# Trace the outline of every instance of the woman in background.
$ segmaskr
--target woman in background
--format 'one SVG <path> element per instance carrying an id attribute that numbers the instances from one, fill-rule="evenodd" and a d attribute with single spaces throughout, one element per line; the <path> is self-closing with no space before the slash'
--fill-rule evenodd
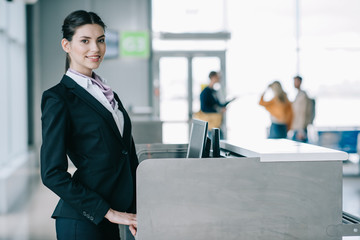
<path id="1" fill-rule="evenodd" d="M 44 184 L 61 198 L 60 199 L 52 216 L 56 221 L 57 240 L 120 240 L 118 224 L 129 225 L 134 236 L 137 228 L 135 190 L 136 170 L 138 161 L 131 133 L 131 122 L 118 96 L 93 70 L 98 68 L 104 57 L 106 49 L 105 38 L 105 25 L 97 14 L 80 10 L 72 13 L 65 18 L 62 28 L 63 36 L 61 43 L 63 49 L 66 53 L 66 72 L 59 83 L 43 93 L 41 106 L 42 116 L 41 178 Z M 77 169 L 72 176 L 68 171 L 68 157 Z"/>
<path id="2" fill-rule="evenodd" d="M 291 103 L 288 99 L 287 95 L 284 91 L 279 81 L 275 81 L 269 85 L 267 90 L 270 89 L 272 90 L 274 96 L 271 100 L 267 101 L 264 100 L 264 96 L 266 91 L 262 94 L 259 104 L 265 107 L 270 114 L 272 124 L 271 122 L 270 130 L 268 138 L 287 138 L 287 131 L 290 129 L 293 117 L 293 113 Z"/>

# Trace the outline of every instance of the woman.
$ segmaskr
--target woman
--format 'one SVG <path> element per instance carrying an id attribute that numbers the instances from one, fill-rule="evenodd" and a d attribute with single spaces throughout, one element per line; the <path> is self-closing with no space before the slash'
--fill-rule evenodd
<path id="1" fill-rule="evenodd" d="M 287 138 L 287 131 L 290 129 L 293 116 L 291 102 L 288 100 L 287 95 L 283 90 L 281 85 L 279 81 L 275 81 L 268 86 L 272 91 L 275 96 L 269 101 L 265 101 L 264 98 L 266 91 L 262 94 L 259 104 L 265 107 L 269 112 L 271 116 L 271 122 L 272 122 L 270 127 L 269 138 Z"/>
<path id="2" fill-rule="evenodd" d="M 62 28 L 63 36 L 61 43 L 63 49 L 66 53 L 66 72 L 59 83 L 43 93 L 41 106 L 42 112 L 42 131 L 43 143 L 41 149 L 41 175 L 43 183 L 61 198 L 52 216 L 56 221 L 57 239 L 95 239 L 120 239 L 118 224 L 128 225 L 133 235 L 135 235 L 137 224 L 135 212 L 136 208 L 135 194 L 136 178 L 135 173 L 138 163 L 133 140 L 131 134 L 131 124 L 128 116 L 118 97 L 93 70 L 98 68 L 104 56 L 106 50 L 105 37 L 105 25 L 97 14 L 80 10 L 72 13 L 65 18 Z M 68 171 L 68 157 L 77 169 L 72 176 Z"/>

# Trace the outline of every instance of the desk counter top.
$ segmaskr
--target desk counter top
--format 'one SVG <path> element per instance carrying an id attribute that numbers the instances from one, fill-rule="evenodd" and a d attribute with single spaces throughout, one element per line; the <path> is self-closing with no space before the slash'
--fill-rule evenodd
<path id="1" fill-rule="evenodd" d="M 348 159 L 348 154 L 345 152 L 332 149 L 310 144 L 296 142 L 291 140 L 285 139 L 262 139 L 264 140 L 250 141 L 232 141 L 222 140 L 220 144 L 221 148 L 242 155 L 246 157 L 259 157 L 261 162 L 278 162 L 282 161 L 286 162 L 299 161 L 342 161 Z"/>

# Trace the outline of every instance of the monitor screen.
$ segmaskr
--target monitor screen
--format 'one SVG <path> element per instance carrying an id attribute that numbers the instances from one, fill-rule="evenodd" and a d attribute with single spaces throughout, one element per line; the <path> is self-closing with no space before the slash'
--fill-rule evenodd
<path id="1" fill-rule="evenodd" d="M 206 144 L 207 134 L 208 122 L 196 119 L 193 119 L 190 135 L 190 139 L 187 152 L 187 158 L 200 158 L 204 155 L 203 154 Z"/>

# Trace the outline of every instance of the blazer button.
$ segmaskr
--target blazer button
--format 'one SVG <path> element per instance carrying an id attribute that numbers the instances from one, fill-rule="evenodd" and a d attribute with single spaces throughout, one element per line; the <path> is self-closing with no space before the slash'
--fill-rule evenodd
<path id="1" fill-rule="evenodd" d="M 94 219 L 93 215 L 92 217 L 91 215 L 90 220 L 93 221 Z"/>
<path id="2" fill-rule="evenodd" d="M 86 216 L 88 214 L 84 211 L 83 210 L 83 215 Z"/>
<path id="3" fill-rule="evenodd" d="M 125 155 L 129 154 L 128 153 L 126 150 L 122 150 L 122 154 Z"/>

